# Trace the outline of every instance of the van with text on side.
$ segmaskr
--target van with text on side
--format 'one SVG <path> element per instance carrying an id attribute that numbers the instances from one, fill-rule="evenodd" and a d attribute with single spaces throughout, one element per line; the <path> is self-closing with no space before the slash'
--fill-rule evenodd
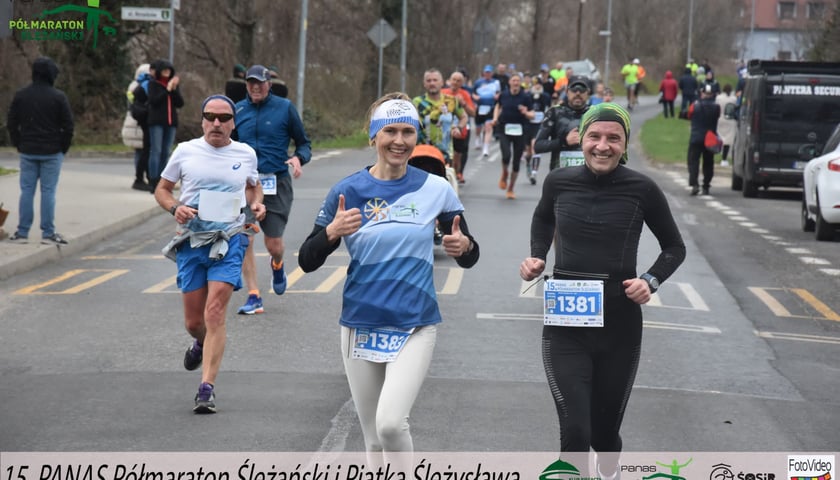
<path id="1" fill-rule="evenodd" d="M 748 64 L 738 117 L 738 123 L 732 158 L 732 190 L 742 190 L 744 197 L 757 197 L 759 187 L 768 188 L 772 186 L 801 187 L 804 167 L 817 151 L 821 151 L 832 130 L 840 121 L 840 63 L 751 60 Z"/>

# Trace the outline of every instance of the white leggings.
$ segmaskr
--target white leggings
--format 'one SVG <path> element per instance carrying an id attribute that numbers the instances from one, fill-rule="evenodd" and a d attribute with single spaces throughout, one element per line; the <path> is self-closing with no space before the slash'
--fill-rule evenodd
<path id="1" fill-rule="evenodd" d="M 417 328 L 410 336 L 395 362 L 377 363 L 370 361 L 350 358 L 350 354 L 353 329 L 341 326 L 341 344 L 343 361 L 351 393 L 360 422 L 367 451 L 402 452 L 413 452 L 413 445 L 408 420 L 411 409 L 429 368 L 436 341 L 437 328 L 435 324 Z"/>

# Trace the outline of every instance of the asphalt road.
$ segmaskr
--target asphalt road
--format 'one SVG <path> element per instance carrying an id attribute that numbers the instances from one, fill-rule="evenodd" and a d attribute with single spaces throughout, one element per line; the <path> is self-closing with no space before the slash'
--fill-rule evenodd
<path id="1" fill-rule="evenodd" d="M 246 292 L 235 293 L 228 319 L 228 343 L 217 385 L 218 415 L 198 417 L 190 412 L 199 374 L 184 371 L 181 364 L 189 339 L 183 329 L 180 299 L 174 285 L 175 266 L 158 253 L 172 232 L 172 217 L 162 214 L 83 253 L 0 283 L 0 451 L 359 451 L 364 447 L 339 356 L 337 320 L 346 255 L 337 251 L 317 273 L 290 272 L 290 289 L 281 297 L 266 294 L 266 314 L 250 317 L 234 315 Z M 624 448 L 633 451 L 827 451 L 840 446 L 840 358 L 838 276 L 832 272 L 840 263 L 837 243 L 818 242 L 798 229 L 798 201 L 795 192 L 768 192 L 763 199 L 746 199 L 728 189 L 728 178 L 721 170 L 710 197 L 688 197 L 684 168 L 651 166 L 642 161 L 634 142 L 630 165 L 652 175 L 666 192 L 688 247 L 687 261 L 644 310 L 646 324 L 642 361 L 623 427 Z M 439 252 L 435 273 L 443 319 L 430 372 L 412 415 L 412 431 L 417 451 L 558 451 L 559 432 L 540 357 L 541 304 L 538 287 L 528 290 L 518 276 L 518 264 L 528 253 L 529 222 L 540 188 L 520 181 L 516 200 L 506 200 L 496 185 L 499 169 L 498 152 L 484 160 L 474 154 L 467 164 L 467 183 L 460 192 L 470 226 L 481 245 L 482 259 L 473 269 L 463 270 Z M 312 162 L 295 184 L 296 200 L 286 235 L 288 265 L 296 266 L 295 253 L 309 231 L 322 199 L 334 182 L 373 160 L 372 150 L 346 151 Z M 639 271 L 645 269 L 658 253 L 655 239 L 647 232 L 639 256 Z M 268 260 L 259 248 L 260 278 L 269 283 Z M 652 105 L 633 112 L 635 125 L 654 112 Z M 83 271 L 70 279 L 55 280 L 70 270 Z M 827 265 L 803 257 L 824 259 Z"/>

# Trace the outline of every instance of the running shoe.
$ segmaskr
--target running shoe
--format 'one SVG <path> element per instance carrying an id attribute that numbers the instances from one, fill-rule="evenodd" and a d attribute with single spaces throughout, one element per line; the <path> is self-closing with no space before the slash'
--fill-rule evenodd
<path id="1" fill-rule="evenodd" d="M 66 245 L 69 243 L 59 234 L 55 232 L 52 236 L 48 237 L 43 237 L 40 243 L 48 245 L 50 244 L 59 245 Z"/>
<path id="2" fill-rule="evenodd" d="M 135 190 L 143 191 L 148 192 L 149 190 L 149 186 L 148 184 L 141 180 L 135 180 L 133 183 L 131 188 Z"/>
<path id="3" fill-rule="evenodd" d="M 199 414 L 211 414 L 216 413 L 214 386 L 205 382 L 200 385 L 198 392 L 195 397 L 195 405 L 193 409 L 194 413 Z"/>
<path id="4" fill-rule="evenodd" d="M 461 185 L 465 184 L 465 180 L 463 174 L 461 173 L 456 173 L 458 184 L 462 184 Z"/>
<path id="5" fill-rule="evenodd" d="M 238 314 L 244 315 L 248 315 L 259 314 L 264 313 L 263 302 L 260 296 L 254 294 L 250 294 L 246 302 L 243 306 L 238 309 Z"/>
<path id="6" fill-rule="evenodd" d="M 514 192 L 509 190 L 509 191 L 506 192 L 506 198 L 509 199 L 515 199 L 516 197 Z"/>
<path id="7" fill-rule="evenodd" d="M 16 232 L 7 239 L 11 242 L 20 244 L 24 244 L 28 243 L 28 237 L 22 236 Z"/>
<path id="8" fill-rule="evenodd" d="M 507 173 L 503 172 L 500 179 L 498 183 L 498 187 L 504 191 L 507 187 Z"/>
<path id="9" fill-rule="evenodd" d="M 195 339 L 193 345 L 186 350 L 184 358 L 184 366 L 186 370 L 191 371 L 196 370 L 202 363 L 203 355 L 203 351 L 202 346 Z"/>
<path id="10" fill-rule="evenodd" d="M 532 170 L 529 173 L 529 180 L 532 185 L 535 185 L 537 181 L 536 176 L 536 171 Z"/>
<path id="11" fill-rule="evenodd" d="M 275 265 L 273 259 L 271 259 L 272 277 L 272 286 L 274 293 L 278 295 L 282 295 L 285 291 L 287 286 L 287 279 L 282 261 L 278 269 Z"/>

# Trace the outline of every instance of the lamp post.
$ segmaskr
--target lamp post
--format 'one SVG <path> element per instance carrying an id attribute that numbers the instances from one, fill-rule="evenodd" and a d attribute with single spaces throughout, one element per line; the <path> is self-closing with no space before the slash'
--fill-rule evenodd
<path id="1" fill-rule="evenodd" d="M 690 0 L 689 15 L 688 35 L 687 52 L 686 63 L 688 63 L 692 57 L 692 36 L 693 24 L 694 4 L 694 0 Z"/>
<path id="2" fill-rule="evenodd" d="M 577 44 L 576 59 L 581 59 L 581 51 L 582 29 L 582 16 L 583 6 L 586 0 L 580 0 L 578 16 L 577 21 Z"/>

